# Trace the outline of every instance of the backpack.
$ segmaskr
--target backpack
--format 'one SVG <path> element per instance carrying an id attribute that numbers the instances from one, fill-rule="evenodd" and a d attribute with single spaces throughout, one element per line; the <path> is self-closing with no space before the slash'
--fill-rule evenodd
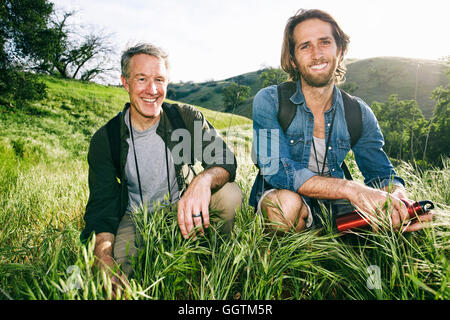
<path id="1" fill-rule="evenodd" d="M 120 119 L 122 114 L 121 110 L 115 117 L 109 120 L 106 126 L 110 148 L 111 155 L 116 171 L 116 175 L 119 180 L 122 180 L 120 168 Z M 178 109 L 174 105 L 170 104 L 164 103 L 162 107 L 167 114 L 170 122 L 174 130 L 181 128 L 186 129 L 186 126 L 180 115 Z"/>
<path id="2" fill-rule="evenodd" d="M 295 116 L 297 110 L 297 106 L 290 99 L 296 91 L 296 83 L 288 81 L 282 83 L 277 86 L 278 98 L 279 103 L 278 120 L 284 132 L 286 131 Z M 355 98 L 339 88 L 343 101 L 347 126 L 348 131 L 350 135 L 351 145 L 351 149 L 358 141 L 362 132 L 362 116 L 359 103 Z M 344 173 L 345 179 L 352 180 L 350 172 L 345 162 L 343 162 L 341 167 Z"/>

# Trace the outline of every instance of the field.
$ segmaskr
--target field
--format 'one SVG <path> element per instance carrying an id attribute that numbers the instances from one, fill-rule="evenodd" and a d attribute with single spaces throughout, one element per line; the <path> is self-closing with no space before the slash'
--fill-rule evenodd
<path id="1" fill-rule="evenodd" d="M 152 214 L 136 213 L 135 218 L 142 235 L 141 254 L 134 267 L 135 273 L 127 296 L 132 299 L 234 299 L 238 300 L 283 299 L 343 299 L 446 300 L 450 298 L 450 269 L 448 263 L 450 240 L 450 160 L 444 159 L 444 168 L 421 172 L 406 163 L 398 164 L 397 169 L 407 182 L 411 198 L 432 200 L 437 207 L 433 224 L 429 229 L 408 234 L 386 228 L 377 233 L 366 231 L 344 235 L 334 234 L 329 228 L 281 235 L 275 235 L 266 231 L 262 220 L 246 202 L 257 171 L 249 159 L 249 148 L 252 136 L 250 119 L 205 109 L 200 109 L 236 150 L 239 166 L 237 180 L 244 193 L 244 204 L 237 214 L 234 230 L 230 237 L 223 237 L 211 227 L 204 237 L 186 241 L 179 232 L 174 212 L 160 210 Z M 44 78 L 49 87 L 48 98 L 43 101 L 20 108 L 0 107 L 0 299 L 28 300 L 33 299 L 112 299 L 111 282 L 102 274 L 92 271 L 93 262 L 92 243 L 86 248 L 79 241 L 79 234 L 83 227 L 83 215 L 88 196 L 86 155 L 91 134 L 122 108 L 128 97 L 124 89 L 49 78 Z"/>

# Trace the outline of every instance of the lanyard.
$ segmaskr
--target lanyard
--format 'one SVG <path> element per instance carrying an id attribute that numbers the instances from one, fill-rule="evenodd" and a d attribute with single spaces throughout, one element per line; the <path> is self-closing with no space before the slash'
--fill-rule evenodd
<path id="1" fill-rule="evenodd" d="M 333 113 L 330 130 L 329 129 L 328 135 L 326 140 L 325 153 L 322 166 L 322 170 L 319 169 L 318 159 L 316 149 L 314 140 L 314 136 L 312 137 L 312 141 L 314 152 L 316 162 L 318 173 L 322 176 L 323 176 L 325 164 L 327 159 L 327 155 L 329 147 L 331 135 L 334 126 L 334 122 L 336 111 L 336 107 L 333 112 Z"/>
<path id="2" fill-rule="evenodd" d="M 143 196 L 139 171 L 137 158 L 135 145 L 133 132 L 133 128 L 131 120 L 131 111 L 130 109 L 129 113 L 130 133 L 132 142 L 136 169 L 138 183 L 141 202 L 141 205 L 144 205 Z M 172 202 L 172 198 L 170 184 L 169 173 L 168 158 L 168 154 L 167 147 L 164 142 L 165 152 L 166 167 L 167 177 L 167 182 L 169 194 L 169 200 L 171 204 Z M 164 120 L 164 132 L 166 140 L 167 140 L 167 136 L 166 123 Z"/>
<path id="3" fill-rule="evenodd" d="M 129 116 L 130 130 L 131 140 L 132 140 L 134 156 L 136 169 L 138 182 L 140 197 L 141 201 L 141 205 L 143 205 L 144 204 L 142 191 L 140 177 L 139 171 L 137 158 L 136 154 L 136 150 L 134 140 L 133 132 L 133 128 L 131 120 L 131 110 L 129 110 Z"/>

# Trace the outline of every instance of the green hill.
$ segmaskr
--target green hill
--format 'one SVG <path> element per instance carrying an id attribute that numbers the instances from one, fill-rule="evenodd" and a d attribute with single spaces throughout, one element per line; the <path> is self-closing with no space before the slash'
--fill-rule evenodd
<path id="1" fill-rule="evenodd" d="M 434 108 L 434 102 L 430 99 L 432 91 L 438 86 L 447 84 L 448 80 L 445 74 L 446 66 L 444 62 L 439 61 L 389 57 L 380 57 L 368 59 L 348 61 L 345 88 L 353 87 L 352 94 L 358 96 L 370 104 L 375 101 L 384 102 L 392 94 L 398 94 L 398 98 L 407 100 L 416 98 L 425 116 L 430 117 Z M 169 96 L 184 102 L 201 106 L 212 110 L 225 111 L 223 104 L 222 89 L 232 82 L 237 82 L 251 87 L 251 98 L 235 110 L 236 114 L 251 118 L 251 105 L 253 97 L 262 86 L 261 81 L 257 78 L 263 70 L 259 70 L 220 81 L 211 81 L 200 83 L 189 82 L 185 83 L 175 83 L 170 85 Z"/>
<path id="2" fill-rule="evenodd" d="M 445 73 L 446 69 L 445 63 L 440 61 L 414 59 L 390 57 L 381 57 L 377 58 L 367 59 L 352 62 L 347 65 L 346 84 L 354 83 L 358 88 L 351 93 L 362 98 L 370 105 L 375 101 L 382 102 L 386 101 L 391 94 L 397 94 L 399 99 L 404 100 L 408 100 L 415 99 L 424 114 L 427 118 L 431 116 L 433 111 L 435 102 L 430 99 L 433 90 L 441 85 L 447 84 L 448 80 Z"/>

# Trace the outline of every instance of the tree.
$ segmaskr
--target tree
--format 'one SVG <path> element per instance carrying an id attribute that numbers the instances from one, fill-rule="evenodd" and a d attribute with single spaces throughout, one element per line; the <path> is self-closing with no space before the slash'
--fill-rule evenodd
<path id="1" fill-rule="evenodd" d="M 280 68 L 276 68 L 268 67 L 270 68 L 266 68 L 259 74 L 259 79 L 262 83 L 262 87 L 267 87 L 273 85 L 277 85 L 287 80 L 288 78 L 287 74 L 281 69 Z"/>
<path id="2" fill-rule="evenodd" d="M 32 66 L 36 71 L 68 78 L 79 79 L 87 81 L 91 80 L 100 75 L 108 72 L 114 70 L 111 61 L 108 57 L 113 54 L 113 47 L 110 41 L 111 34 L 101 33 L 96 34 L 92 32 L 85 34 L 74 25 L 69 24 L 68 20 L 76 13 L 72 12 L 65 12 L 62 14 L 54 13 L 50 21 L 46 38 L 37 38 L 33 45 L 33 49 L 30 53 L 32 60 Z"/>
<path id="3" fill-rule="evenodd" d="M 44 36 L 50 16 L 53 10 L 53 5 L 45 0 L 5 0 L 0 6 L 0 88 L 1 104 L 11 105 L 16 102 L 20 103 L 29 100 L 42 99 L 45 95 L 45 84 L 40 81 L 36 75 L 26 72 L 25 62 L 34 41 L 38 38 Z"/>
<path id="4" fill-rule="evenodd" d="M 450 157 L 450 145 L 448 142 L 450 135 L 450 57 L 447 61 L 449 67 L 447 71 L 447 75 L 449 78 L 449 83 L 446 87 L 440 86 L 432 92 L 432 99 L 436 101 L 436 105 L 431 119 L 430 120 L 427 133 L 423 155 L 423 160 L 426 160 L 436 165 L 441 165 L 441 157 Z"/>
<path id="5" fill-rule="evenodd" d="M 371 107 L 376 116 L 385 139 L 385 150 L 387 154 L 398 159 L 407 160 L 413 160 L 421 156 L 422 139 L 413 139 L 414 146 L 411 146 L 411 136 L 418 137 L 424 137 L 423 131 L 426 126 L 426 121 L 422 113 L 415 100 L 398 100 L 396 95 L 391 95 L 386 103 L 382 103 L 374 102 Z M 414 121 L 410 120 L 413 114 Z"/>
<path id="6" fill-rule="evenodd" d="M 225 87 L 222 91 L 224 102 L 226 112 L 233 111 L 241 104 L 250 97 L 250 86 L 240 85 L 234 82 L 232 82 L 229 86 Z"/>

